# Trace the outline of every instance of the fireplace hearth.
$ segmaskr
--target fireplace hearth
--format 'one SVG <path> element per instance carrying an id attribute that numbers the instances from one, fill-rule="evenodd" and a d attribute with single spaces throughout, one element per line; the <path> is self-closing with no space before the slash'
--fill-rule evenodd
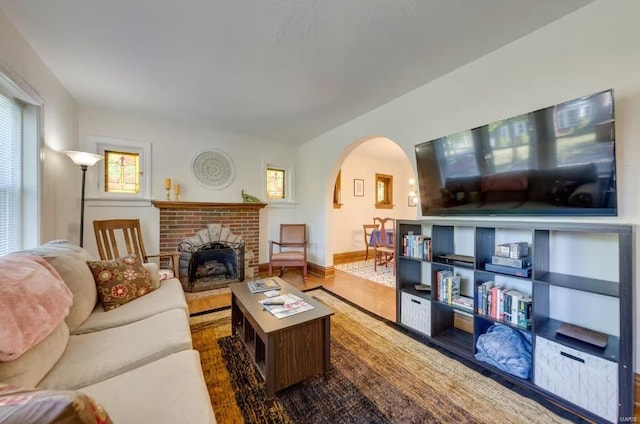
<path id="1" fill-rule="evenodd" d="M 243 281 L 245 274 L 245 245 L 243 237 L 232 234 L 229 229 L 217 224 L 209 224 L 207 228 L 197 232 L 195 236 L 183 240 L 178 246 L 178 251 L 181 252 L 180 259 L 180 280 L 185 290 L 191 292 L 223 287 L 231 283 Z"/>

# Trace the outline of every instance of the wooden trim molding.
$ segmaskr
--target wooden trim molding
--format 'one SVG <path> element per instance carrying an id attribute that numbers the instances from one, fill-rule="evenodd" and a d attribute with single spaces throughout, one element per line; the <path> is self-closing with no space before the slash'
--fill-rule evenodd
<path id="1" fill-rule="evenodd" d="M 172 201 L 164 201 L 152 200 L 151 202 L 156 208 L 163 209 L 210 209 L 223 208 L 246 209 L 262 209 L 268 205 L 265 203 L 253 203 L 249 202 L 229 203 L 196 202 Z"/>
<path id="2" fill-rule="evenodd" d="M 316 277 L 323 278 L 332 277 L 336 274 L 333 266 L 325 267 L 309 262 L 307 264 L 308 269 L 308 273 Z M 267 276 L 269 271 L 269 263 L 263 263 L 259 265 L 259 272 L 260 276 Z M 275 270 L 273 274 L 276 274 Z"/>
<path id="3" fill-rule="evenodd" d="M 361 261 L 365 261 L 366 253 L 365 249 L 360 251 L 353 251 L 347 252 L 337 253 L 333 255 L 333 264 L 335 265 Z M 370 248 L 370 255 L 372 255 L 373 250 Z"/>

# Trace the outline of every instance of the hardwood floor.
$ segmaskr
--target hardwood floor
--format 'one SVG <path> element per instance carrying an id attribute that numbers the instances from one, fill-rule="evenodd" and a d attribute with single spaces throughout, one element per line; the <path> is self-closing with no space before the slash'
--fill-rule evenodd
<path id="1" fill-rule="evenodd" d="M 323 278 L 308 276 L 307 281 L 303 280 L 301 271 L 294 269 L 287 269 L 282 278 L 289 283 L 300 290 L 306 290 L 316 288 L 321 286 L 354 304 L 381 317 L 392 321 L 396 320 L 396 293 L 395 289 L 336 270 L 334 277 Z M 191 314 L 230 306 L 230 293 L 216 296 L 205 296 L 188 299 L 189 309 Z M 194 296 L 186 296 L 189 298 Z"/>

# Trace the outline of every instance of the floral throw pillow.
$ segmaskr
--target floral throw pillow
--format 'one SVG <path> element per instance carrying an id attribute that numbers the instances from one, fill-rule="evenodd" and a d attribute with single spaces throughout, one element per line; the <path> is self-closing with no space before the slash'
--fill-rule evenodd
<path id="1" fill-rule="evenodd" d="M 90 397 L 80 392 L 70 391 L 27 389 L 0 383 L 0 422 L 8 424 L 28 423 L 83 424 L 112 424 L 110 417 L 101 405 Z"/>
<path id="2" fill-rule="evenodd" d="M 90 261 L 88 264 L 94 277 L 97 286 L 98 296 L 106 312 L 127 303 L 152 291 L 153 287 L 150 274 L 143 266 L 138 257 L 134 255 L 133 255 L 111 261 Z"/>

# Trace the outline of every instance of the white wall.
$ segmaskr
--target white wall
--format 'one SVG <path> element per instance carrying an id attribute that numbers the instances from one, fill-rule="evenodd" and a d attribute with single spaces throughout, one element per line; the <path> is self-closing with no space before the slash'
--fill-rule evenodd
<path id="1" fill-rule="evenodd" d="M 615 89 L 619 206 L 619 216 L 615 218 L 590 219 L 592 221 L 640 224 L 640 198 L 637 194 L 637 177 L 640 173 L 640 59 L 640 26 L 636 23 L 640 12 L 640 3 L 636 0 L 599 0 L 584 8 L 406 95 L 394 100 L 303 145 L 300 157 L 313 157 L 319 159 L 308 163 L 301 177 L 301 192 L 305 193 L 318 180 L 328 181 L 324 196 L 330 198 L 336 167 L 349 152 L 351 143 L 370 135 L 389 137 L 402 147 L 415 165 L 413 154 L 414 145 L 435 138 L 609 88 Z M 327 264 L 331 262 L 334 219 L 330 204 L 319 197 L 303 196 L 302 211 L 313 224 L 315 238 L 324 240 L 312 252 L 315 262 Z M 638 313 L 634 313 L 636 340 L 640 329 Z M 639 304 L 640 296 L 636 276 L 635 304 Z M 635 352 L 635 370 L 640 363 L 640 349 Z M 640 249 L 635 249 L 636 263 L 640 257 Z"/>
<path id="2" fill-rule="evenodd" d="M 195 128 L 185 125 L 119 111 L 87 107 L 80 107 L 80 131 L 81 143 L 86 144 L 88 136 L 93 135 L 152 143 L 152 149 L 152 199 L 165 200 L 164 178 L 171 178 L 173 182 L 181 185 L 180 201 L 213 202 L 242 202 L 241 190 L 263 199 L 261 193 L 263 181 L 262 170 L 264 162 L 295 167 L 299 173 L 297 150 L 289 145 L 247 138 L 206 128 Z M 149 252 L 157 252 L 159 244 L 158 210 L 148 202 L 126 202 L 89 200 L 87 204 L 84 237 L 86 249 L 98 253 L 91 223 L 93 219 L 120 218 L 140 218 L 144 224 L 145 246 Z M 224 189 L 216 191 L 205 188 L 192 175 L 190 166 L 194 156 L 205 149 L 218 149 L 227 153 L 235 164 L 236 174 L 234 181 Z M 299 223 L 297 205 L 281 207 L 270 205 L 261 210 L 261 239 L 260 263 L 268 262 L 268 239 L 278 239 L 279 223 Z M 87 180 L 92 181 L 94 174 L 98 168 L 89 168 Z M 87 193 L 96 191 L 90 188 Z"/>
<path id="3" fill-rule="evenodd" d="M 341 165 L 342 208 L 332 210 L 333 226 L 333 253 L 339 253 L 364 250 L 363 224 L 373 224 L 373 217 L 389 217 L 397 219 L 416 219 L 416 207 L 408 207 L 409 178 L 415 178 L 409 159 L 392 160 L 376 159 L 352 152 Z M 375 173 L 393 175 L 393 191 L 394 207 L 390 209 L 375 209 Z M 364 197 L 354 197 L 353 182 L 355 178 L 364 180 Z"/>
<path id="4" fill-rule="evenodd" d="M 4 14 L 0 13 L 0 60 L 4 66 L 16 74 L 36 91 L 44 101 L 43 112 L 44 154 L 45 158 L 42 174 L 43 190 L 41 207 L 41 242 L 57 238 L 73 239 L 78 232 L 79 224 L 80 169 L 65 155 L 58 152 L 77 149 L 78 141 L 78 115 L 76 102 Z"/>

